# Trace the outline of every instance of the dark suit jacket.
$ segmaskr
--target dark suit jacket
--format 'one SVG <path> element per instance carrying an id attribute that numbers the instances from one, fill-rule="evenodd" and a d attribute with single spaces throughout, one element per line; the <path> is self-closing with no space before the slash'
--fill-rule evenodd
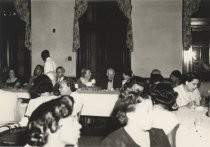
<path id="1" fill-rule="evenodd" d="M 53 91 L 54 95 L 58 95 L 56 96 L 60 95 L 59 89 L 61 80 L 60 82 L 56 81 L 55 86 L 54 84 Z M 67 78 L 68 77 L 64 76 L 63 80 Z"/>
<path id="2" fill-rule="evenodd" d="M 114 89 L 121 88 L 122 84 L 122 80 L 120 79 L 114 78 L 113 81 L 113 87 Z M 108 83 L 109 81 L 107 77 L 104 79 L 102 79 L 100 83 L 102 84 L 98 85 L 103 89 L 107 89 Z"/>

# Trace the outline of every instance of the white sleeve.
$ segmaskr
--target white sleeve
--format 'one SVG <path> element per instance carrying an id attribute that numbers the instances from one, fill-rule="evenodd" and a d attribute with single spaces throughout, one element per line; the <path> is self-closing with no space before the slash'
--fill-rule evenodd
<path id="1" fill-rule="evenodd" d="M 51 69 L 50 66 L 49 62 L 45 62 L 44 67 L 44 74 L 48 73 Z"/>

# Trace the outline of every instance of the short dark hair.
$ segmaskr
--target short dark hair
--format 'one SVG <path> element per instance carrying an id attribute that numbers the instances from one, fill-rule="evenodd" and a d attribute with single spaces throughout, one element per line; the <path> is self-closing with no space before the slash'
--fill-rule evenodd
<path id="1" fill-rule="evenodd" d="M 154 104 L 162 104 L 166 109 L 171 110 L 173 105 L 175 104 L 177 96 L 178 96 L 178 93 L 174 91 L 170 83 L 160 83 L 153 85 L 153 86 L 150 91 L 150 93 L 152 100 Z"/>
<path id="2" fill-rule="evenodd" d="M 183 73 L 182 78 L 183 84 L 186 84 L 186 81 L 189 82 L 193 81 L 195 79 L 200 80 L 200 77 L 195 73 L 192 72 L 184 74 Z"/>
<path id="3" fill-rule="evenodd" d="M 44 70 L 44 67 L 42 65 L 38 64 L 38 66 L 37 64 L 34 70 L 34 74 L 35 73 L 35 69 L 39 67 L 41 70 L 43 74 Z"/>
<path id="4" fill-rule="evenodd" d="M 130 70 L 124 70 L 123 72 L 124 74 L 129 76 L 130 78 L 132 75 L 132 71 Z"/>
<path id="5" fill-rule="evenodd" d="M 61 96 L 60 98 L 54 99 L 45 103 L 41 104 L 32 114 L 29 120 L 27 127 L 27 134 L 28 136 L 27 141 L 29 145 L 36 146 L 42 146 L 46 144 L 47 142 L 48 137 L 49 133 L 46 131 L 49 130 L 53 133 L 57 131 L 59 129 L 59 125 L 58 124 L 60 119 L 66 118 L 72 114 L 74 103 L 73 97 L 65 95 L 66 96 Z"/>
<path id="6" fill-rule="evenodd" d="M 154 84 L 158 82 L 164 82 L 165 79 L 164 78 L 161 74 L 152 74 L 150 78 L 150 84 Z"/>
<path id="7" fill-rule="evenodd" d="M 180 71 L 179 70 L 175 70 L 171 72 L 170 79 L 172 75 L 179 79 L 180 81 L 182 79 L 182 75 Z"/>
<path id="8" fill-rule="evenodd" d="M 56 69 L 56 73 L 58 69 L 60 69 L 64 72 L 63 73 L 65 72 L 65 68 L 62 66 L 58 66 Z"/>
<path id="9" fill-rule="evenodd" d="M 47 57 L 50 57 L 50 54 L 48 50 L 44 50 L 41 52 L 41 56 L 44 61 Z"/>

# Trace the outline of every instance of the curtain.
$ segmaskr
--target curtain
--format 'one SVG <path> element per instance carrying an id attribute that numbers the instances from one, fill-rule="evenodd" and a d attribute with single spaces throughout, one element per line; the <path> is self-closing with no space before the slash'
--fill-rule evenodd
<path id="1" fill-rule="evenodd" d="M 27 47 L 30 51 L 31 49 L 31 31 L 30 16 L 30 0 L 15 0 L 14 3 L 14 5 L 16 9 L 17 13 L 21 20 L 22 20 L 26 23 L 25 30 L 26 30 L 25 35 L 25 47 Z"/>
<path id="2" fill-rule="evenodd" d="M 80 39 L 79 24 L 79 19 L 85 12 L 87 10 L 88 4 L 87 0 L 75 0 L 75 9 L 74 7 L 75 11 L 74 18 L 73 35 L 73 51 L 75 51 L 76 53 L 77 49 L 81 48 L 80 47 Z"/>
<path id="3" fill-rule="evenodd" d="M 126 44 L 127 48 L 131 51 L 133 51 L 133 39 L 132 26 L 132 22 L 131 13 L 132 9 L 131 0 L 116 0 L 120 9 L 123 13 L 128 19 L 127 32 L 127 36 L 126 34 L 127 39 L 126 40 Z"/>
<path id="4" fill-rule="evenodd" d="M 74 29 L 73 38 L 73 51 L 77 52 L 75 51 L 80 48 L 80 42 L 79 25 L 79 18 L 84 14 L 87 9 L 89 0 L 75 0 L 75 7 L 74 22 L 74 26 L 73 31 Z M 133 40 L 132 25 L 131 12 L 132 8 L 131 4 L 131 0 L 116 0 L 118 4 L 118 6 L 125 16 L 128 18 L 127 33 L 126 45 L 129 50 L 132 51 L 133 51 Z"/>
<path id="5" fill-rule="evenodd" d="M 90 68 L 93 76 L 96 78 L 96 81 L 100 81 L 102 77 L 104 77 L 107 68 L 111 67 L 116 70 L 116 74 L 120 79 L 124 69 L 130 69 L 130 51 L 126 45 L 126 40 L 128 20 L 126 16 L 120 10 L 116 1 L 109 2 L 103 2 L 105 3 L 93 2 L 88 4 L 88 7 L 84 15 L 79 19 L 80 35 L 80 47 L 77 51 L 77 77 L 79 77 L 82 68 Z M 103 15 L 106 14 L 106 17 Z"/>
<path id="6" fill-rule="evenodd" d="M 191 15 L 195 12 L 199 10 L 199 7 L 201 0 L 183 0 L 183 12 L 182 29 L 182 34 L 183 46 L 184 50 L 188 50 L 190 48 L 192 39 L 191 30 Z"/>

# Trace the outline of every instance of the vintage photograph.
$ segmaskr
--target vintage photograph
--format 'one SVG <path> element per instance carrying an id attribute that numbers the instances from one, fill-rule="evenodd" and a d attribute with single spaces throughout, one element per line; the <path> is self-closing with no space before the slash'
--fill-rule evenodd
<path id="1" fill-rule="evenodd" d="M 0 146 L 47 147 L 185 147 L 210 147 L 210 0 L 0 0 Z"/>

